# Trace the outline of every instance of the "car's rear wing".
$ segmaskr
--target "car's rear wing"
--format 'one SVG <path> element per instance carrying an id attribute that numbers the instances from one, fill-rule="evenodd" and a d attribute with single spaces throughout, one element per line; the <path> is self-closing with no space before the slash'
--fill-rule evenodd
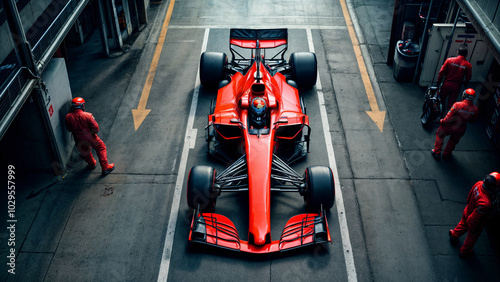
<path id="1" fill-rule="evenodd" d="M 288 42 L 288 30 L 284 28 L 282 29 L 230 29 L 230 49 L 232 56 L 231 65 L 233 69 L 244 73 L 255 61 L 264 63 L 271 70 L 273 74 L 278 71 L 286 69 L 286 62 L 284 58 L 284 55 L 287 50 Z M 242 49 L 250 49 L 252 54 L 244 56 Z M 269 57 L 266 57 L 266 49 L 273 49 L 270 51 Z M 257 64 L 257 68 L 260 68 L 260 64 Z M 264 53 L 260 53 L 262 49 Z"/>
<path id="2" fill-rule="evenodd" d="M 230 29 L 230 44 L 238 46 L 242 48 L 249 48 L 254 49 L 259 48 L 263 49 L 270 48 L 275 48 L 287 44 L 288 38 L 288 33 L 287 29 Z"/>

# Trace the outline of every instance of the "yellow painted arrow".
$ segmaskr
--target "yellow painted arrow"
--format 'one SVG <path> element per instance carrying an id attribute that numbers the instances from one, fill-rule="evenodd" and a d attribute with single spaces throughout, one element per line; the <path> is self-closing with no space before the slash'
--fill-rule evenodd
<path id="1" fill-rule="evenodd" d="M 373 88 L 367 70 L 362 54 L 359 42 L 355 33 L 352 21 L 347 8 L 346 1 L 344 0 L 340 0 L 340 2 L 346 23 L 353 47 L 355 55 L 360 71 L 365 90 L 367 95 L 371 111 L 365 111 L 374 122 L 377 126 L 382 133 L 383 131 L 383 127 L 386 111 L 380 111 Z"/>
<path id="2" fill-rule="evenodd" d="M 158 41 L 153 58 L 146 81 L 140 99 L 137 109 L 132 109 L 132 113 L 134 122 L 135 132 L 137 130 L 150 112 L 152 110 L 146 108 L 147 103 L 151 89 L 156 73 L 160 56 L 165 40 L 168 28 L 169 23 L 172 13 L 175 1 L 176 0 L 171 0 L 165 17 Z"/>

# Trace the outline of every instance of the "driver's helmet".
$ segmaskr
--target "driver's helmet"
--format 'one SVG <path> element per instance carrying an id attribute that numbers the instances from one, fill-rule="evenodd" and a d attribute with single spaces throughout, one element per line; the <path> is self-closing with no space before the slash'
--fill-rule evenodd
<path id="1" fill-rule="evenodd" d="M 260 126 L 264 125 L 266 114 L 267 108 L 266 101 L 262 98 L 254 98 L 251 103 L 251 111 L 252 115 L 251 117 L 253 122 L 256 126 Z"/>

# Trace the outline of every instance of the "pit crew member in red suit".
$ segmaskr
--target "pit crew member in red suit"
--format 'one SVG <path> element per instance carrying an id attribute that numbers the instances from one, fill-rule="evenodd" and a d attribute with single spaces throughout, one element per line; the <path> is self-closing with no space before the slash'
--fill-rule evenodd
<path id="1" fill-rule="evenodd" d="M 438 129 L 436 134 L 435 147 L 431 152 L 434 158 L 439 159 L 446 136 L 451 136 L 443 152 L 442 153 L 444 158 L 450 157 L 456 145 L 464 134 L 466 130 L 468 122 L 472 122 L 477 118 L 478 108 L 473 103 L 475 92 L 473 89 L 469 88 L 464 91 L 462 97 L 463 101 L 454 103 L 452 107 L 444 118 L 439 121 L 441 125 Z"/>
<path id="2" fill-rule="evenodd" d="M 82 97 L 77 97 L 72 100 L 71 111 L 66 116 L 66 120 L 65 124 L 68 131 L 72 133 L 78 150 L 91 169 L 95 168 L 97 163 L 92 154 L 91 149 L 92 147 L 96 151 L 102 170 L 102 174 L 105 175 L 109 174 L 115 167 L 115 163 L 108 164 L 106 147 L 104 143 L 97 135 L 99 128 L 98 124 L 91 113 L 85 111 L 85 101 Z"/>
<path id="3" fill-rule="evenodd" d="M 445 110 L 449 110 L 456 101 L 461 87 L 462 81 L 466 87 L 471 78 L 472 71 L 472 67 L 470 63 L 465 58 L 468 53 L 467 47 L 463 45 L 459 47 L 458 52 L 458 56 L 454 57 L 448 58 L 442 66 L 439 72 L 437 84 L 443 83 L 440 89 L 440 94 L 443 104 L 448 96 L 448 102 Z"/>
<path id="4" fill-rule="evenodd" d="M 494 176 L 496 180 L 497 187 L 494 194 L 492 196 L 492 217 L 497 217 L 497 219 L 500 215 L 500 173 L 496 172 L 493 172 L 489 174 L 493 176 Z"/>
<path id="5" fill-rule="evenodd" d="M 467 204 L 463 212 L 463 215 L 461 220 L 456 227 L 448 232 L 451 242 L 455 244 L 459 237 L 468 232 L 467 236 L 463 245 L 460 249 L 459 257 L 465 257 L 473 254 L 473 247 L 480 235 L 484 227 L 486 221 L 492 209 L 492 195 L 495 193 L 497 182 L 493 175 L 490 174 L 485 177 L 483 181 L 479 181 L 473 186 L 468 195 Z"/>

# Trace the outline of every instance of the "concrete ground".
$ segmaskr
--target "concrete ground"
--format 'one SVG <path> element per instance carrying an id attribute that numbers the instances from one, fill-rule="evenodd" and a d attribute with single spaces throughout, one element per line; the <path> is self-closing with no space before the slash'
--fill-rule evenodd
<path id="1" fill-rule="evenodd" d="M 391 69 L 386 63 L 394 0 L 352 0 L 365 42 L 381 92 L 380 102 L 387 113 L 383 136 L 375 130 L 366 130 L 356 118 L 356 106 L 349 107 L 356 89 L 352 89 L 351 74 L 344 71 L 354 67 L 341 60 L 344 54 L 327 52 L 344 43 L 337 40 L 349 40 L 344 31 L 341 35 L 325 32 L 321 35 L 326 55 L 318 55 L 329 67 L 333 88 L 328 90 L 323 79 L 329 112 L 338 113 L 340 123 L 332 125 L 334 133 L 341 133 L 334 140 L 342 186 L 346 191 L 345 199 L 359 281 L 476 281 L 478 276 L 484 281 L 498 281 L 500 276 L 499 259 L 499 217 L 489 223 L 475 246 L 476 256 L 462 260 L 457 256 L 459 247 L 450 245 L 447 233 L 460 219 L 468 192 L 474 183 L 491 171 L 500 171 L 500 153 L 487 138 L 484 117 L 469 126 L 466 134 L 461 140 L 451 160 L 435 161 L 430 154 L 437 127 L 425 129 L 419 124 L 424 90 L 415 84 L 396 82 Z M 135 70 L 143 68 L 141 57 L 148 55 L 149 35 L 153 28 L 151 23 L 130 44 L 130 50 L 117 58 L 103 58 L 99 49 L 99 37 L 97 31 L 84 46 L 68 48 L 73 58 L 68 64 L 73 95 L 88 97 L 87 104 L 100 124 L 101 136 L 110 149 L 110 158 L 117 163 L 117 170 L 105 178 L 100 177 L 99 171 L 87 171 L 75 151 L 67 174 L 62 177 L 47 175 L 23 175 L 17 189 L 18 223 L 15 240 L 19 243 L 18 266 L 31 268 L 30 273 L 10 280 L 39 281 L 43 276 L 47 281 L 68 279 L 77 275 L 85 275 L 83 280 L 120 280 L 125 273 L 143 273 L 147 276 L 127 277 L 131 281 L 154 281 L 156 277 L 165 228 L 154 228 L 165 225 L 170 204 L 164 188 L 175 185 L 175 164 L 148 153 L 149 172 L 133 161 L 142 155 L 135 145 L 148 146 L 142 138 L 161 139 L 162 132 L 151 130 L 146 137 L 138 137 L 125 130 L 122 136 L 116 134 L 124 128 L 119 110 L 132 103 L 127 96 L 132 90 Z M 234 267 L 243 271 L 260 267 L 261 261 L 252 259 L 242 266 L 236 261 Z M 165 151 L 174 151 L 181 142 L 174 137 L 174 141 L 160 144 Z M 80 270 L 79 274 L 67 273 L 64 268 L 47 270 L 50 265 L 62 265 Z M 171 136 L 186 123 L 181 116 L 177 124 L 167 130 Z M 152 6 L 149 19 L 154 19 L 161 6 Z M 289 267 L 284 258 L 275 263 L 278 269 Z M 96 232 L 79 226 L 75 222 L 101 230 Z M 93 269 L 108 269 L 109 273 L 94 273 Z M 135 248 L 147 248 L 138 252 L 124 253 Z M 5 281 L 6 271 L 1 271 L 0 280 Z M 144 195 L 148 193 L 156 197 L 146 200 Z M 2 243 L 9 234 L 2 232 Z M 311 269 L 322 272 L 321 265 Z M 174 107 L 184 107 L 183 102 L 179 102 Z M 8 255 L 2 246 L 2 257 Z M 182 271 L 185 266 L 173 265 Z M 112 254 L 107 257 L 94 257 L 105 254 Z M 101 233 L 111 237 L 100 238 Z M 202 270 L 202 261 L 196 261 Z M 193 274 L 187 268 L 185 275 Z M 180 43 L 184 38 L 175 38 Z M 180 4 L 177 9 L 186 8 Z"/>
<path id="2" fill-rule="evenodd" d="M 475 123 L 469 124 L 466 134 L 460 141 L 451 159 L 438 161 L 431 157 L 430 151 L 433 147 L 437 125 L 428 129 L 421 127 L 419 119 L 423 102 L 424 89 L 413 83 L 403 83 L 395 81 L 392 67 L 386 65 L 392 15 L 393 1 L 379 1 L 355 0 L 353 3 L 365 37 L 379 84 L 382 91 L 390 122 L 393 128 L 411 180 L 412 190 L 416 197 L 426 238 L 430 249 L 437 281 L 474 281 L 479 278 L 485 281 L 496 281 L 500 280 L 499 265 L 500 222 L 498 215 L 491 219 L 475 246 L 476 255 L 467 259 L 461 259 L 456 255 L 465 238 L 461 238 L 459 244 L 455 246 L 449 244 L 447 231 L 457 224 L 461 217 L 468 193 L 475 182 L 479 181 L 488 173 L 500 170 L 500 155 L 498 150 L 489 139 L 485 131 L 487 120 L 482 114 Z M 477 89 L 481 85 L 473 84 L 468 86 Z M 386 11 L 385 16 L 382 11 Z"/>

